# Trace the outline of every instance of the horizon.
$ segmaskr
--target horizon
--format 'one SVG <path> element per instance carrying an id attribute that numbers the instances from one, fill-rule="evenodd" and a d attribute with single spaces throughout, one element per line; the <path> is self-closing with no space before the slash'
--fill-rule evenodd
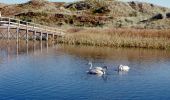
<path id="1" fill-rule="evenodd" d="M 170 8 L 170 1 L 166 0 L 120 0 L 123 1 L 127 2 L 130 1 L 136 1 L 140 2 L 153 3 L 153 4 L 161 6 Z M 29 1 L 31 0 L 14 0 L 16 1 L 12 0 L 0 0 L 0 3 L 11 4 L 15 4 L 24 3 Z M 54 2 L 69 2 L 78 1 L 76 0 L 49 0 L 47 1 Z"/>

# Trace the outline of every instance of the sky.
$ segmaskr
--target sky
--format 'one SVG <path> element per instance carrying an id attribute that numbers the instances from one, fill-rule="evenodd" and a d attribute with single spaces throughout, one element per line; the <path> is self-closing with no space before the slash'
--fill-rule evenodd
<path id="1" fill-rule="evenodd" d="M 158 5 L 164 6 L 165 7 L 169 7 L 170 9 L 170 0 L 133 0 L 136 1 L 147 2 L 152 3 Z M 21 3 L 29 1 L 30 0 L 0 0 L 0 3 L 5 3 L 10 4 Z M 66 2 L 70 2 L 75 0 L 50 0 L 48 1 L 60 2 L 58 1 L 63 2 L 63 1 Z M 124 1 L 133 1 L 131 0 L 121 0 Z"/>

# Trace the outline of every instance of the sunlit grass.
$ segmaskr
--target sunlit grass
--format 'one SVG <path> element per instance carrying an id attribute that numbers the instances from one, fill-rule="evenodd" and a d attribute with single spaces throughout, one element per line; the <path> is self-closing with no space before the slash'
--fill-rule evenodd
<path id="1" fill-rule="evenodd" d="M 57 42 L 69 44 L 76 45 L 86 45 L 101 46 L 120 47 L 127 47 L 144 48 L 150 48 L 165 49 L 169 49 L 170 47 L 170 30 L 162 30 L 148 29 L 150 30 L 142 29 L 114 29 L 109 28 L 105 29 L 97 28 L 79 29 L 73 28 L 74 29 L 70 29 L 68 34 L 64 37 L 62 38 L 58 38 Z"/>

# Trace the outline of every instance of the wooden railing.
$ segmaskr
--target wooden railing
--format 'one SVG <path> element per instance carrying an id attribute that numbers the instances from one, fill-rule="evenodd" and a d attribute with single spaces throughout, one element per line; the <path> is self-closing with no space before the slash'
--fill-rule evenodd
<path id="1" fill-rule="evenodd" d="M 27 40 L 27 42 L 30 38 L 29 37 L 29 33 L 30 31 L 33 32 L 33 36 L 34 38 L 32 39 L 36 40 L 37 38 L 38 37 L 41 41 L 44 33 L 45 35 L 46 40 L 48 40 L 48 36 L 51 35 L 54 41 L 54 37 L 57 36 L 62 36 L 66 34 L 66 31 L 63 30 L 58 28 L 45 26 L 43 25 L 37 24 L 30 22 L 28 22 L 17 19 L 6 17 L 0 17 L 0 27 L 7 29 L 7 33 L 4 34 L 8 35 L 4 38 L 7 38 L 9 40 L 11 38 L 10 34 L 10 30 L 12 29 L 16 29 L 16 36 L 15 36 L 17 40 L 18 41 L 20 37 L 20 35 L 19 31 L 21 30 L 25 30 L 25 35 L 27 36 L 23 38 Z M 38 36 L 35 34 L 39 34 Z"/>
<path id="2" fill-rule="evenodd" d="M 58 28 L 45 26 L 45 25 L 36 24 L 31 22 L 28 22 L 17 19 L 6 17 L 0 17 L 0 25 L 3 26 L 18 27 L 22 29 L 25 29 L 34 30 L 32 31 L 37 30 L 44 32 L 48 32 L 48 34 L 63 35 L 66 33 L 64 30 Z"/>

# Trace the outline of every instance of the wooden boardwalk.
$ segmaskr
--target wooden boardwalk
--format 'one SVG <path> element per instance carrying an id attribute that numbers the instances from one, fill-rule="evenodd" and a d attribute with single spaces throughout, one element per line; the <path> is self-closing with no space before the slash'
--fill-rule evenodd
<path id="1" fill-rule="evenodd" d="M 1 39 L 5 39 L 9 40 L 12 39 L 16 39 L 18 42 L 21 38 L 23 41 L 23 39 L 27 41 L 28 42 L 30 40 L 38 40 L 43 41 L 41 40 L 46 40 L 48 41 L 50 37 L 53 41 L 55 38 L 55 37 L 62 36 L 66 34 L 67 33 L 63 30 L 58 28 L 50 27 L 42 25 L 29 22 L 23 21 L 17 19 L 6 17 L 0 17 L 0 37 Z"/>

